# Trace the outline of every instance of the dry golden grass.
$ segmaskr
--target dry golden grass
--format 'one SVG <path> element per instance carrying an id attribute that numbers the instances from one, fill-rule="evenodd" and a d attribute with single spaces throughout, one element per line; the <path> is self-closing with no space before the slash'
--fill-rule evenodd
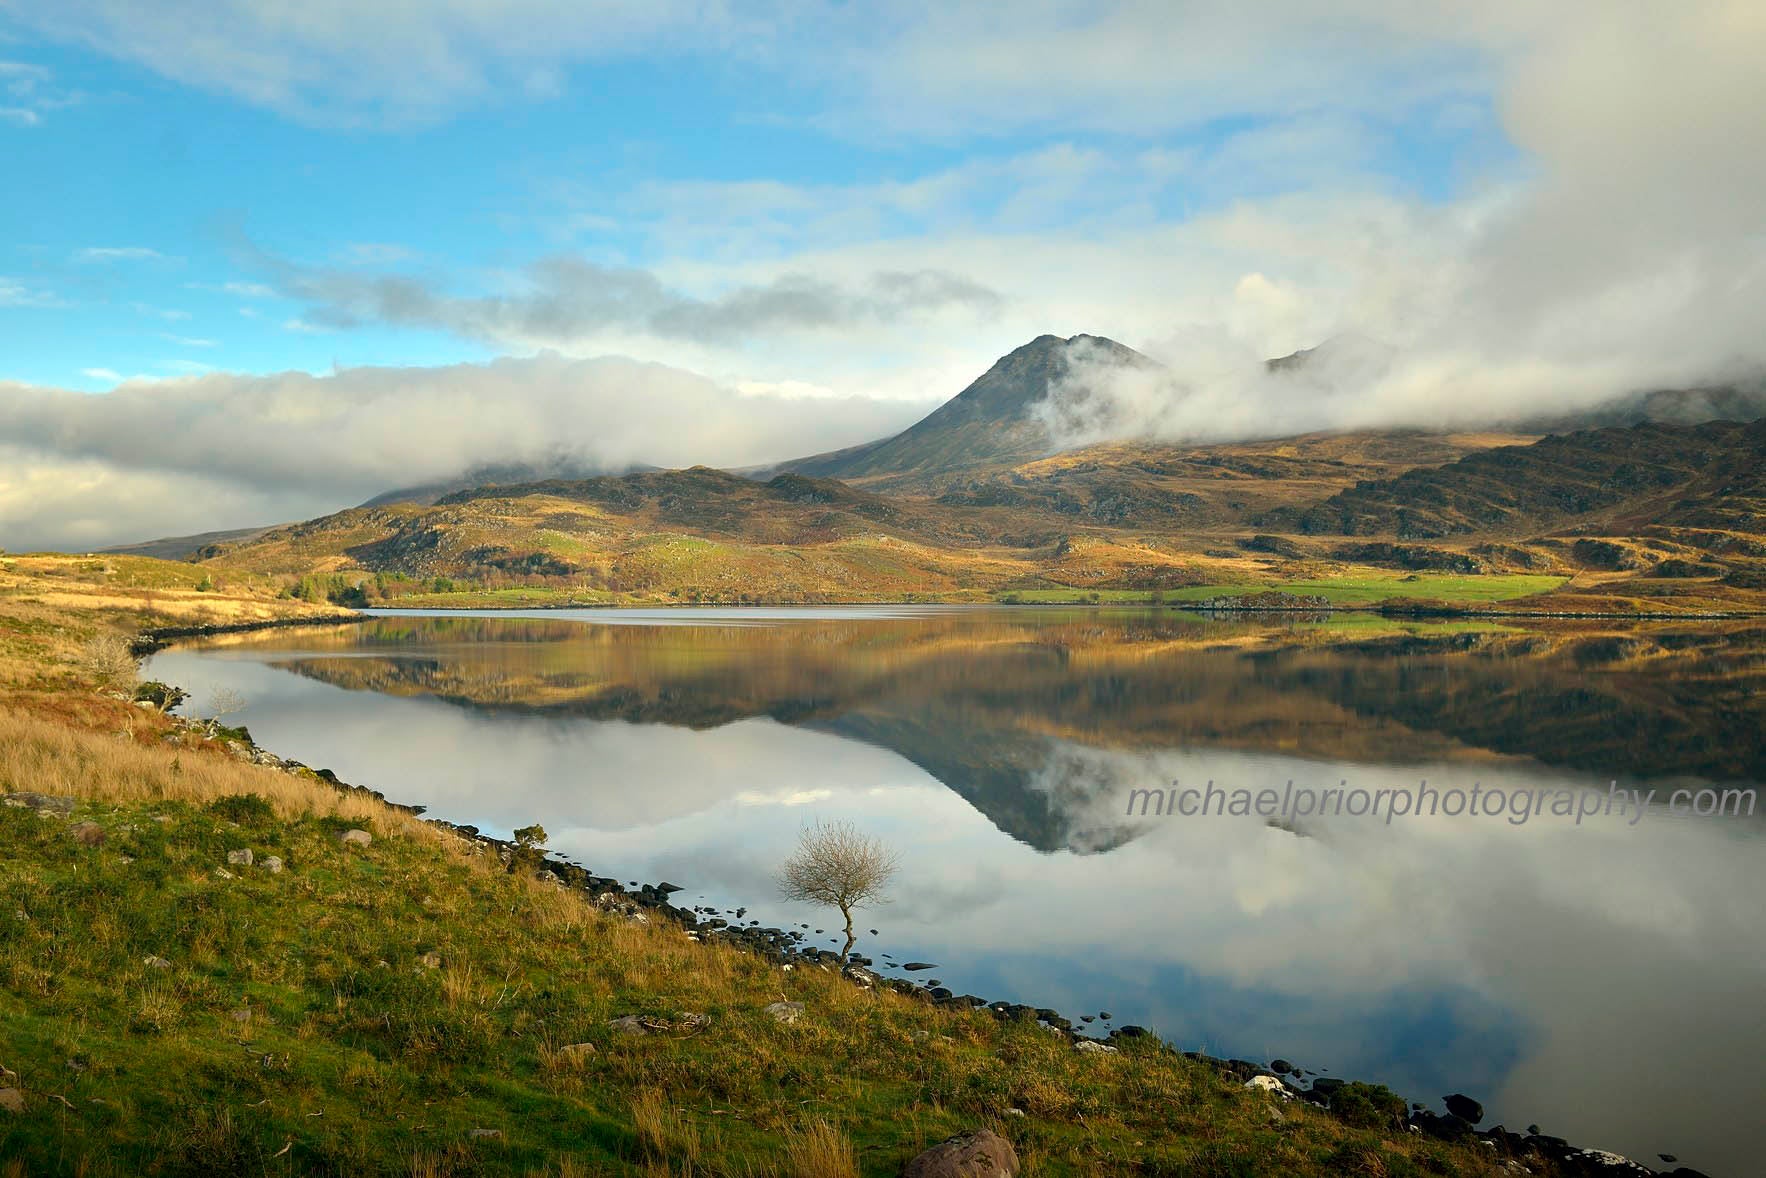
<path id="1" fill-rule="evenodd" d="M 226 796 L 251 793 L 263 796 L 282 817 L 293 818 L 308 814 L 331 815 L 372 824 L 379 830 L 438 837 L 431 827 L 366 795 L 343 793 L 324 781 L 237 761 L 220 753 L 139 744 L 127 730 L 106 734 L 71 727 L 13 710 L 0 710 L 0 788 L 117 803 L 180 801 L 201 805 Z"/>
<path id="2" fill-rule="evenodd" d="M 845 1135 L 825 1121 L 818 1120 L 786 1136 L 785 1173 L 789 1178 L 860 1178 L 855 1151 Z"/>

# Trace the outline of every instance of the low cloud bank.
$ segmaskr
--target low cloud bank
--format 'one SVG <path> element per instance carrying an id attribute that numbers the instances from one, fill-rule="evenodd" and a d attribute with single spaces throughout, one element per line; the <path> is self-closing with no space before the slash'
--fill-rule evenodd
<path id="1" fill-rule="evenodd" d="M 928 404 L 870 399 L 743 394 L 681 369 L 617 358 L 577 360 L 545 356 L 436 368 L 364 368 L 318 377 L 296 372 L 264 376 L 215 375 L 165 382 L 130 382 L 103 396 L 35 386 L 0 386 L 0 545 L 15 550 L 51 547 L 85 549 L 162 535 L 265 524 L 322 514 L 397 487 L 447 479 L 474 467 L 541 460 L 614 471 L 641 464 L 744 466 L 863 442 L 901 429 L 929 409 Z"/>

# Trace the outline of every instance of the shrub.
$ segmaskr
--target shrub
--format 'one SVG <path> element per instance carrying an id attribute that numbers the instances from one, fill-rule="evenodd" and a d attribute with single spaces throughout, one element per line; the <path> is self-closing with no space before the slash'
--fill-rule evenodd
<path id="1" fill-rule="evenodd" d="M 1361 1127 L 1390 1127 L 1394 1122 L 1403 1120 L 1407 1107 L 1404 1100 L 1385 1086 L 1355 1081 L 1344 1085 L 1330 1096 L 1329 1108 L 1333 1115 L 1348 1124 Z"/>
<path id="2" fill-rule="evenodd" d="M 128 690 L 135 685 L 139 671 L 139 662 L 126 639 L 117 634 L 101 634 L 86 645 L 79 656 L 78 665 L 100 689 Z"/>
<path id="3" fill-rule="evenodd" d="M 218 798 L 206 807 L 207 812 L 222 820 L 236 823 L 242 826 L 251 826 L 267 824 L 275 818 L 275 812 L 270 802 L 259 794 L 247 793 Z"/>

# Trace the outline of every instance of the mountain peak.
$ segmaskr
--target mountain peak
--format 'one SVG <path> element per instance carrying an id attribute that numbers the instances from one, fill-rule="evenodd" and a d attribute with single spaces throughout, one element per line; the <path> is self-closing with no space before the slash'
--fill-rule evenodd
<path id="1" fill-rule="evenodd" d="M 1108 365 L 1153 365 L 1151 359 L 1109 338 L 1084 333 L 1065 338 L 1045 333 L 1003 356 L 960 393 L 898 436 L 848 451 L 785 465 L 784 469 L 842 479 L 917 471 L 925 472 L 999 462 L 1032 460 L 1047 453 L 1051 445 L 1047 429 L 1032 412 L 1069 373 L 1072 359 Z"/>

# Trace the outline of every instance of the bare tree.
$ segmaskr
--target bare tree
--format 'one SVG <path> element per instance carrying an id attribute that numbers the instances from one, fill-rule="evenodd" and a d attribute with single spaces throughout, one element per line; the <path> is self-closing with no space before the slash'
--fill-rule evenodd
<path id="1" fill-rule="evenodd" d="M 136 687 L 139 671 L 139 661 L 131 649 L 129 641 L 120 635 L 104 633 L 94 638 L 82 649 L 78 661 L 79 667 L 94 680 L 100 689 L 129 691 Z"/>
<path id="2" fill-rule="evenodd" d="M 852 916 L 854 909 L 879 903 L 899 864 L 899 855 L 877 839 L 862 834 L 848 822 L 824 824 L 818 822 L 803 830 L 796 853 L 783 865 L 776 880 L 785 899 L 820 904 L 838 909 L 844 920 L 845 943 L 838 960 L 844 965 L 856 940 Z"/>
<path id="3" fill-rule="evenodd" d="M 243 710 L 247 703 L 246 699 L 238 692 L 228 687 L 218 687 L 209 696 L 209 715 L 207 723 L 211 733 L 221 725 L 222 718 Z"/>

